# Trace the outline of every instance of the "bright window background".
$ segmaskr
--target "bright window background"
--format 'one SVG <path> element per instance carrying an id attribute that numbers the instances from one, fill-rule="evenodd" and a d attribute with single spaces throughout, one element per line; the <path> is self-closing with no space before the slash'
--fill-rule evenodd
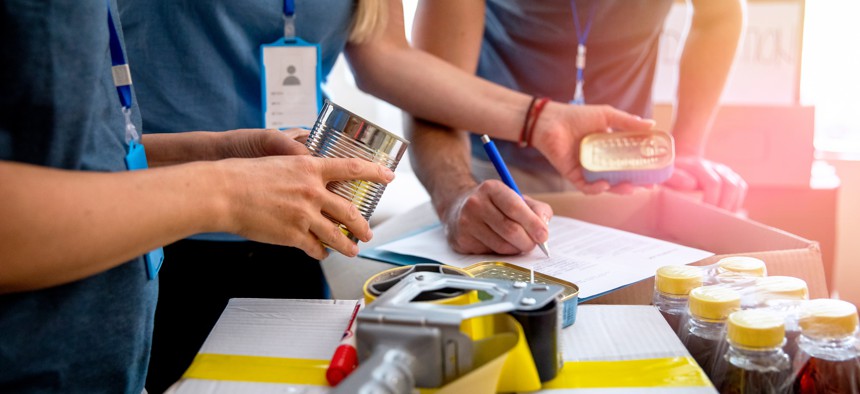
<path id="1" fill-rule="evenodd" d="M 849 156 L 860 157 L 860 19 L 860 0 L 807 0 L 806 5 L 801 77 L 801 102 L 816 106 L 816 130 L 815 147 L 821 151 L 845 153 Z"/>

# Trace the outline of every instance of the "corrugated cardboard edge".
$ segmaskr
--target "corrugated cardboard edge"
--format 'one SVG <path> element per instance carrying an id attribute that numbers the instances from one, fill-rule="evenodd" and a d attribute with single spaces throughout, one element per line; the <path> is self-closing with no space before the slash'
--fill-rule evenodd
<path id="1" fill-rule="evenodd" d="M 767 263 L 769 275 L 784 275 L 797 277 L 806 280 L 812 298 L 828 297 L 820 249 L 817 243 L 775 228 L 737 216 L 715 207 L 703 204 L 694 198 L 666 189 L 657 188 L 652 190 L 641 190 L 631 195 L 622 196 L 611 194 L 588 196 L 578 193 L 563 193 L 543 194 L 531 196 L 551 205 L 555 214 L 636 233 L 714 252 L 715 256 L 693 263 L 698 266 L 712 264 L 721 258 L 733 255 L 742 255 L 760 258 Z M 609 304 L 647 304 L 651 302 L 653 277 L 593 299 L 590 303 Z"/>

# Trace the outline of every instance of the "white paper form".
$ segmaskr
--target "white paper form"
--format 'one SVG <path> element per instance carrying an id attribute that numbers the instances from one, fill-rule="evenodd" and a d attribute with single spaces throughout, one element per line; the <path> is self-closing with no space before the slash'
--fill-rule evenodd
<path id="1" fill-rule="evenodd" d="M 378 247 L 378 249 L 404 255 L 418 256 L 461 268 L 482 261 L 503 261 L 514 264 L 576 284 L 580 290 L 580 299 L 587 299 L 653 276 L 658 268 L 665 265 L 682 265 L 692 263 L 713 255 L 713 253 L 570 218 L 555 216 L 549 224 L 550 237 L 548 243 L 552 257 L 547 259 L 537 247 L 528 254 L 513 256 L 485 255 L 465 255 L 454 252 L 449 246 L 440 225 L 428 230 Z"/>

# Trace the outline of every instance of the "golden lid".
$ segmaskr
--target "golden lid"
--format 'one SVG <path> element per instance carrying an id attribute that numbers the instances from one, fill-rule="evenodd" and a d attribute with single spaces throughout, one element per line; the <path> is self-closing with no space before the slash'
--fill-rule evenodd
<path id="1" fill-rule="evenodd" d="M 815 299 L 804 303 L 800 311 L 800 317 L 799 322 L 803 335 L 820 338 L 838 338 L 852 335 L 858 327 L 858 317 L 857 308 L 852 304 L 845 301 L 833 299 Z"/>
<path id="2" fill-rule="evenodd" d="M 781 346 L 785 337 L 784 320 L 783 316 L 775 312 L 762 309 L 750 309 L 731 313 L 727 320 L 727 336 L 732 345 L 748 348 L 773 348 Z"/>
<path id="3" fill-rule="evenodd" d="M 681 265 L 679 266 L 665 266 L 661 267 L 656 271 L 655 280 L 655 285 L 657 290 L 662 293 L 677 295 L 688 295 L 691 290 L 702 285 L 703 281 L 703 274 L 701 268 L 692 266 Z"/>
<path id="4" fill-rule="evenodd" d="M 752 276 L 763 277 L 767 275 L 766 264 L 761 260 L 756 258 L 745 256 L 734 256 L 721 259 L 718 262 L 718 271 L 721 273 L 732 272 Z"/>
<path id="5" fill-rule="evenodd" d="M 647 170 L 663 168 L 673 164 L 674 158 L 674 142 L 671 135 L 662 131 L 652 130 L 643 132 L 622 131 L 607 133 L 591 133 L 582 138 L 580 149 L 580 160 L 582 167 L 589 171 L 601 171 Z"/>
<path id="6" fill-rule="evenodd" d="M 771 276 L 756 279 L 755 288 L 761 299 L 765 301 L 781 299 L 796 300 L 803 300 L 808 299 L 808 288 L 807 283 L 803 280 L 798 278 L 787 276 Z"/>
<path id="7" fill-rule="evenodd" d="M 718 285 L 698 287 L 694 289 L 690 292 L 689 303 L 689 310 L 692 315 L 698 318 L 710 320 L 723 320 L 727 318 L 730 313 L 740 308 L 740 295 L 734 290 Z"/>

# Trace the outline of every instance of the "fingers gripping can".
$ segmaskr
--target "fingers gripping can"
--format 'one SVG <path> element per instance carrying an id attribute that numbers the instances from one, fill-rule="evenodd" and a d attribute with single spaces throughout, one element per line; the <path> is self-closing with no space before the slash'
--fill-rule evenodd
<path id="1" fill-rule="evenodd" d="M 382 165 L 394 171 L 408 146 L 408 141 L 327 100 L 326 100 L 305 144 L 313 156 L 327 158 L 359 158 Z M 366 220 L 369 220 L 382 196 L 386 185 L 362 180 L 333 181 L 326 186 L 328 190 L 352 202 Z M 331 220 L 339 225 L 342 232 L 354 241 L 358 241 L 347 228 L 329 215 L 323 214 Z"/>

